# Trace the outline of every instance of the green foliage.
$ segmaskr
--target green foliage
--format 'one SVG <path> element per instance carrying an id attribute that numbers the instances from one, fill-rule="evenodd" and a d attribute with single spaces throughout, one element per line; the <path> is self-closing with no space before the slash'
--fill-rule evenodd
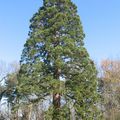
<path id="1" fill-rule="evenodd" d="M 97 115 L 97 103 L 98 99 L 97 88 L 97 81 L 96 76 L 97 74 L 95 66 L 93 62 L 89 57 L 89 55 L 85 49 L 83 40 L 85 36 L 83 32 L 83 28 L 81 24 L 79 16 L 77 14 L 77 7 L 69 0 L 44 0 L 43 7 L 40 8 L 37 13 L 33 15 L 32 19 L 29 21 L 31 22 L 29 35 L 29 39 L 25 43 L 21 58 L 21 66 L 20 71 L 18 77 L 19 82 L 17 88 L 18 92 L 22 97 L 24 96 L 29 98 L 29 95 L 36 95 L 40 101 L 44 101 L 49 96 L 53 95 L 54 93 L 58 93 L 61 97 L 60 101 L 60 106 L 58 112 L 56 112 L 57 110 L 53 104 L 48 105 L 48 109 L 45 116 L 45 119 L 62 120 L 68 120 L 73 119 L 70 117 L 71 113 L 69 102 L 71 101 L 73 110 L 75 115 L 74 118 L 78 119 L 80 118 L 84 120 L 91 120 L 95 119 L 99 120 L 99 117 Z M 48 115 L 48 110 L 50 112 Z M 54 106 L 51 108 L 50 106 Z"/>
<path id="2" fill-rule="evenodd" d="M 46 111 L 45 112 L 45 120 L 72 120 L 70 118 L 70 108 L 69 110 L 68 106 L 65 105 L 60 108 L 61 109 L 55 110 L 53 106 L 50 106 L 48 110 Z M 58 112 L 60 113 L 57 113 Z M 56 119 L 54 119 L 54 118 L 55 118 Z"/>

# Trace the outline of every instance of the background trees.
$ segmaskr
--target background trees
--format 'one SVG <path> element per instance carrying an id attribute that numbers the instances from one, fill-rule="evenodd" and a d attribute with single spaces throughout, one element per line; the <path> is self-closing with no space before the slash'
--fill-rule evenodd
<path id="1" fill-rule="evenodd" d="M 1 71 L 0 72 L 1 76 L 0 77 L 1 78 L 0 81 L 0 101 L 1 103 L 0 108 L 2 108 L 1 107 L 5 109 L 0 109 L 1 112 L 1 115 L 2 119 L 3 119 L 7 120 L 8 118 L 12 119 L 11 111 L 13 107 L 14 101 L 15 103 L 16 93 L 17 78 L 17 74 L 19 70 L 19 64 L 16 62 L 10 63 L 8 66 L 5 62 L 1 62 L 0 67 Z M 3 106 L 5 107 L 2 107 Z"/>
<path id="2" fill-rule="evenodd" d="M 106 59 L 101 62 L 102 73 L 103 89 L 103 94 L 102 94 L 104 101 L 104 114 L 106 119 L 109 120 L 119 120 L 120 118 L 120 114 L 119 116 L 120 110 L 120 98 L 119 100 L 120 96 L 120 92 L 119 94 L 120 90 L 120 60 L 114 60 Z"/>

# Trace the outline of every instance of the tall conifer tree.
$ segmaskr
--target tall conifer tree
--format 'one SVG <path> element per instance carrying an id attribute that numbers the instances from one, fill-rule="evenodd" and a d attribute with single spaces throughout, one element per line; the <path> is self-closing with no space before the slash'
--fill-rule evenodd
<path id="1" fill-rule="evenodd" d="M 95 66 L 93 62 L 90 58 L 84 46 L 84 42 L 83 40 L 85 36 L 81 22 L 79 17 L 77 13 L 77 9 L 76 5 L 71 2 L 71 0 L 43 0 L 43 6 L 39 9 L 37 13 L 33 15 L 32 19 L 29 21 L 31 22 L 30 26 L 29 37 L 25 43 L 21 58 L 21 68 L 18 76 L 19 82 L 17 87 L 18 91 L 21 96 L 27 96 L 34 95 L 38 97 L 33 101 L 42 101 L 50 99 L 52 95 L 52 104 L 48 105 L 48 108 L 45 115 L 46 120 L 75 120 L 73 119 L 80 120 L 78 119 L 87 120 L 92 120 L 98 117 L 96 113 L 97 113 L 97 109 L 96 105 L 97 101 L 97 83 L 96 74 L 97 74 Z"/>

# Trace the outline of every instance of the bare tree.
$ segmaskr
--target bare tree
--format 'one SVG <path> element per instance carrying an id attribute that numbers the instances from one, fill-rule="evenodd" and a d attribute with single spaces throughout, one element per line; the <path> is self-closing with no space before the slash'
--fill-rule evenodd
<path id="1" fill-rule="evenodd" d="M 106 119 L 109 120 L 116 120 L 120 119 L 120 114 L 119 116 L 120 110 L 120 105 L 119 96 L 120 96 L 118 91 L 120 90 L 117 88 L 120 88 L 120 60 L 114 60 L 106 59 L 107 60 L 103 60 L 101 63 L 102 77 L 103 78 L 101 78 L 103 82 L 103 93 L 102 95 L 104 99 L 104 104 L 103 102 L 105 110 L 104 113 Z"/>

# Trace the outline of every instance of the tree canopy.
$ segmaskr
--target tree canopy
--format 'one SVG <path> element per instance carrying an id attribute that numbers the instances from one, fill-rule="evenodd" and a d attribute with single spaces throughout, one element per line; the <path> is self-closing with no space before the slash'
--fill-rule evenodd
<path id="1" fill-rule="evenodd" d="M 98 95 L 97 90 L 97 72 L 94 63 L 90 58 L 88 53 L 84 45 L 84 39 L 85 35 L 83 31 L 83 27 L 81 23 L 79 15 L 77 13 L 77 8 L 75 4 L 69 0 L 43 0 L 43 6 L 39 9 L 37 13 L 35 13 L 30 21 L 30 26 L 29 37 L 26 41 L 21 57 L 21 62 L 20 70 L 18 76 L 18 84 L 17 89 L 20 98 L 26 98 L 26 102 L 31 102 L 33 103 L 40 102 L 44 103 L 47 107 L 44 111 L 44 115 L 45 119 L 54 120 L 74 120 L 72 119 L 80 120 L 78 119 L 88 120 L 99 119 L 97 108 Z M 49 104 L 43 101 L 48 101 L 50 100 Z"/>

